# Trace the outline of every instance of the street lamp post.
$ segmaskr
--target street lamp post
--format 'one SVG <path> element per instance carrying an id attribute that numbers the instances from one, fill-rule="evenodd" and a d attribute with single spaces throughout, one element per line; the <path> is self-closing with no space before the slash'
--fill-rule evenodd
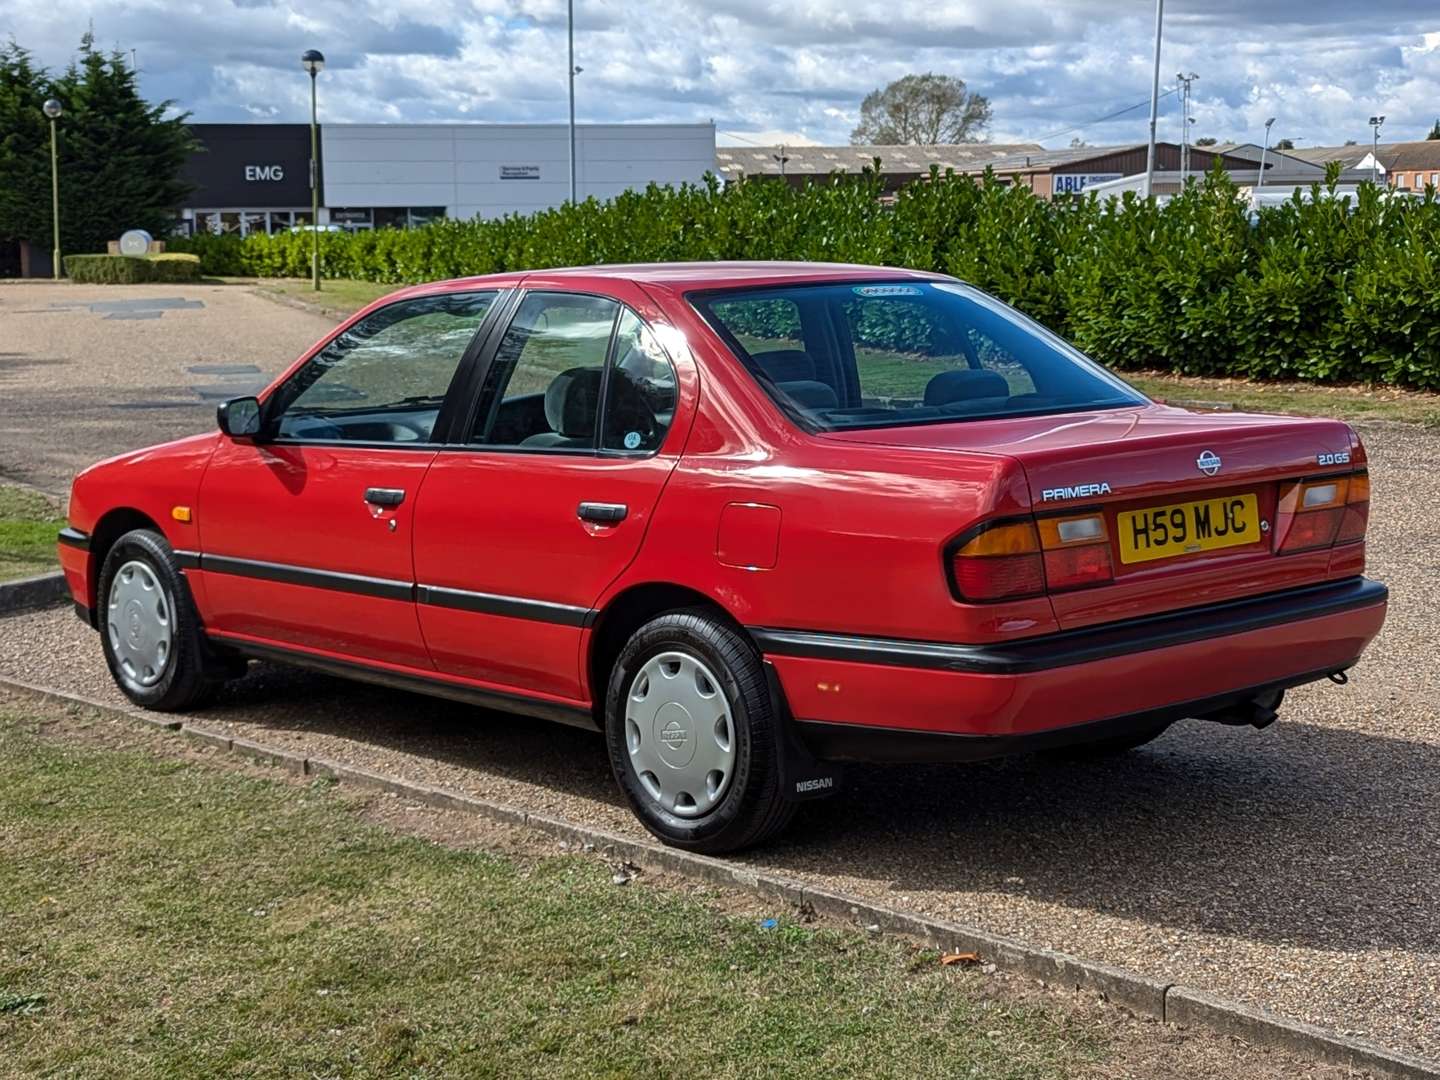
<path id="1" fill-rule="evenodd" d="M 1190 125 L 1194 123 L 1194 118 L 1190 116 L 1191 84 L 1200 77 L 1194 72 L 1187 74 L 1177 73 L 1177 82 L 1181 85 L 1182 97 L 1181 150 L 1180 183 L 1183 191 L 1189 170 L 1190 148 Z"/>
<path id="2" fill-rule="evenodd" d="M 1263 187 L 1264 181 L 1264 170 L 1266 166 L 1266 160 L 1272 127 L 1276 119 L 1275 117 L 1270 117 L 1265 124 L 1265 136 L 1257 179 L 1256 189 L 1258 190 Z"/>
<path id="3" fill-rule="evenodd" d="M 1156 145 L 1160 76 L 1160 69 L 1164 0 L 1156 0 L 1155 48 L 1154 53 L 1154 69 L 1150 110 L 1146 173 L 1144 192 L 1147 199 L 1153 194 L 1153 186 L 1156 163 Z"/>
<path id="4" fill-rule="evenodd" d="M 51 134 L 52 196 L 52 223 L 53 233 L 52 270 L 53 278 L 58 281 L 62 275 L 59 211 L 58 178 L 58 145 L 57 122 L 63 111 L 60 101 L 51 97 L 43 103 L 42 110 L 50 122 Z"/>
<path id="5" fill-rule="evenodd" d="M 582 70 L 575 65 L 574 50 L 574 0 L 567 0 L 568 83 L 568 103 L 569 107 L 568 130 L 569 156 L 569 200 L 573 206 L 577 200 L 576 136 L 575 121 L 575 77 Z"/>
<path id="6" fill-rule="evenodd" d="M 310 182 L 312 194 L 312 217 L 311 221 L 312 243 L 312 281 L 314 291 L 321 291 L 320 264 L 320 236 L 318 215 L 319 205 L 319 176 L 316 84 L 318 73 L 323 69 L 325 58 L 318 50 L 310 49 L 302 53 L 302 65 L 309 75 L 311 83 L 311 110 L 310 131 L 311 137 Z"/>
<path id="7" fill-rule="evenodd" d="M 1386 118 L 1382 115 L 1369 117 L 1369 123 L 1372 128 L 1372 183 L 1378 186 L 1378 172 L 1379 168 L 1378 157 L 1378 144 L 1380 129 Z"/>

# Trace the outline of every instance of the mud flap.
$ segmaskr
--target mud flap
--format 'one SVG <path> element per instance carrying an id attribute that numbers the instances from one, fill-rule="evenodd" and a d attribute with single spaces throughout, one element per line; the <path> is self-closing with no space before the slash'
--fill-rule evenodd
<path id="1" fill-rule="evenodd" d="M 819 760 L 811 752 L 799 735 L 774 666 L 768 660 L 763 662 L 766 679 L 774 706 L 779 728 L 778 748 L 782 791 L 788 801 L 805 801 L 827 797 L 839 792 L 843 782 L 843 769 L 840 763 Z"/>

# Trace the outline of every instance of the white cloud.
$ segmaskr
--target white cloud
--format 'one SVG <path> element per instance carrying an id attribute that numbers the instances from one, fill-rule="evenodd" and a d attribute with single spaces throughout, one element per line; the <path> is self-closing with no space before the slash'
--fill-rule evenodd
<path id="1" fill-rule="evenodd" d="M 1153 27 L 1150 5 L 1136 0 L 946 0 L 576 0 L 577 106 L 581 120 L 715 120 L 720 129 L 791 143 L 846 141 L 864 93 L 910 71 L 956 74 L 993 100 L 995 141 L 1028 140 L 1056 133 L 1051 145 L 1068 145 L 1071 129 L 1148 99 Z M 319 46 L 330 60 L 321 82 L 321 116 L 334 121 L 404 120 L 560 121 L 566 116 L 565 6 L 562 0 L 192 0 L 131 0 L 125 7 L 99 0 L 6 0 L 0 28 L 53 67 L 66 63 L 84 26 L 93 21 L 98 45 L 137 50 L 145 93 L 174 100 L 198 120 L 303 119 L 308 115 L 308 85 L 297 60 L 302 49 Z M 1195 70 L 1195 134 L 1258 140 L 1266 117 L 1277 116 L 1275 135 L 1306 144 L 1368 138 L 1367 116 L 1384 112 L 1387 138 L 1423 137 L 1440 103 L 1440 17 L 1432 0 L 1266 0 L 1177 0 L 1168 10 L 1162 73 Z M 1143 106 L 1078 132 L 1090 143 L 1138 141 L 1144 137 L 1148 111 Z M 1178 102 L 1172 94 L 1163 102 L 1161 137 L 1178 138 Z"/>

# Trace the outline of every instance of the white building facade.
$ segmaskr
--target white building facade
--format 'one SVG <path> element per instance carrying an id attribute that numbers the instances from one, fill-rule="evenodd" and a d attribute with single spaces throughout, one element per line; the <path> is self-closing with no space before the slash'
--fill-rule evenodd
<path id="1" fill-rule="evenodd" d="M 463 219 L 532 212 L 564 204 L 570 196 L 569 132 L 565 124 L 441 124 L 433 125 L 327 124 L 321 129 L 325 218 L 348 229 L 413 224 L 441 216 Z M 577 125 L 576 132 L 576 197 L 604 199 L 651 184 L 674 185 L 699 182 L 716 167 L 714 124 L 652 124 Z"/>

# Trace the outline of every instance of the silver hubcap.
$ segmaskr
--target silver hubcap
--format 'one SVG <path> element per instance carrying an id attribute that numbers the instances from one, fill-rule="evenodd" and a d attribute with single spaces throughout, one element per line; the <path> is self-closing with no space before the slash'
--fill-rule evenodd
<path id="1" fill-rule="evenodd" d="M 112 580 L 107 607 L 107 630 L 112 650 L 124 679 L 136 687 L 147 688 L 157 683 L 164 675 L 173 648 L 173 628 L 172 605 L 162 585 L 149 565 L 138 559 L 123 564 Z"/>
<path id="2" fill-rule="evenodd" d="M 684 652 L 670 651 L 653 656 L 634 677 L 627 697 L 625 719 L 627 746 L 631 762 L 642 789 L 662 808 L 680 817 L 699 817 L 714 808 L 724 796 L 730 781 L 735 759 L 735 729 L 730 707 L 716 677 L 699 659 Z"/>

